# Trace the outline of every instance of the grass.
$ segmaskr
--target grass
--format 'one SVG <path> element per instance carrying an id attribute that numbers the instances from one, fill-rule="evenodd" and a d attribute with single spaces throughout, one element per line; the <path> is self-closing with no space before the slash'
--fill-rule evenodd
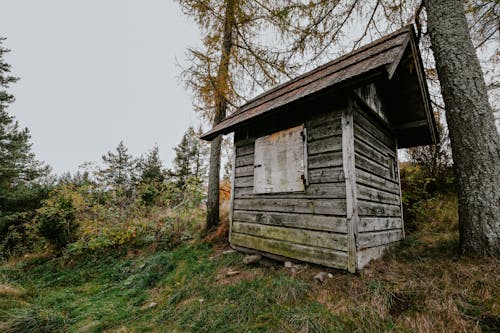
<path id="1" fill-rule="evenodd" d="M 457 233 L 417 233 L 408 238 L 397 250 L 372 263 L 363 273 L 356 275 L 312 265 L 295 272 L 268 261 L 261 265 L 249 267 L 241 264 L 242 254 L 223 254 L 220 245 L 194 243 L 182 246 L 170 252 L 129 252 L 118 250 L 98 255 L 75 258 L 29 257 L 11 261 L 0 267 L 0 331 L 7 332 L 481 332 L 498 332 L 500 328 L 499 276 L 500 268 L 498 260 L 461 258 L 456 257 Z M 323 286 L 313 282 L 312 277 L 320 270 L 328 270 L 333 275 Z M 230 271 L 239 271 L 236 275 L 226 275 Z"/>

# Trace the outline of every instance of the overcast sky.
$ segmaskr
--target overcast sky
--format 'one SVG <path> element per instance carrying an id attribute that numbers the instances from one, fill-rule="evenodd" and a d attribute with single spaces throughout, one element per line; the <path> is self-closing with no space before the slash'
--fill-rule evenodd
<path id="1" fill-rule="evenodd" d="M 6 57 L 16 75 L 22 79 L 9 90 L 16 96 L 16 102 L 7 109 L 20 123 L 31 130 L 34 151 L 39 159 L 51 165 L 54 172 L 75 171 L 85 161 L 100 161 L 100 157 L 123 141 L 135 157 L 143 153 L 158 143 L 163 161 L 169 166 L 174 156 L 172 148 L 177 145 L 188 125 L 197 125 L 200 121 L 192 108 L 190 93 L 184 88 L 179 76 L 187 47 L 199 44 L 199 31 L 180 11 L 178 4 L 171 0 L 92 0 L 80 1 L 58 0 L 1 0 L 0 35 L 8 38 L 4 45 L 12 50 Z"/>

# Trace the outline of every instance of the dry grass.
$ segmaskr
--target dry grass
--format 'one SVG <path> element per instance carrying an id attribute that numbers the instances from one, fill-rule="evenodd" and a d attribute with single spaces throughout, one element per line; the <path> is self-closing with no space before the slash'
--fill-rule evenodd
<path id="1" fill-rule="evenodd" d="M 433 235 L 418 235 L 381 259 L 373 262 L 358 276 L 332 270 L 333 277 L 324 284 L 314 286 L 309 298 L 325 305 L 332 314 L 342 317 L 351 317 L 356 323 L 356 331 L 385 331 L 382 327 L 370 327 L 373 323 L 392 321 L 396 326 L 408 331 L 421 332 L 500 332 L 500 285 L 497 280 L 500 275 L 499 259 L 493 258 L 460 258 L 456 256 L 457 234 L 435 234 Z M 299 279 L 308 280 L 322 268 L 314 267 L 301 272 Z"/>
<path id="2" fill-rule="evenodd" d="M 26 292 L 23 287 L 17 287 L 7 283 L 0 283 L 0 297 L 19 297 L 23 296 Z"/>

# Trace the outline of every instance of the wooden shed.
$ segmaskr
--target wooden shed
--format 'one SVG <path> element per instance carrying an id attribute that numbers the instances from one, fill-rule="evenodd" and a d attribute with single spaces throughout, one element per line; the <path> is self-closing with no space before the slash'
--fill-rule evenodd
<path id="1" fill-rule="evenodd" d="M 234 133 L 235 154 L 230 219 L 230 245 L 236 249 L 315 263 L 348 270 L 353 272 L 364 267 L 370 260 L 381 256 L 386 249 L 404 238 L 404 227 L 401 200 L 401 192 L 396 149 L 436 143 L 436 126 L 431 108 L 425 76 L 414 30 L 409 26 L 369 44 L 260 95 L 243 106 L 201 137 L 205 140 L 211 140 L 220 134 Z"/>

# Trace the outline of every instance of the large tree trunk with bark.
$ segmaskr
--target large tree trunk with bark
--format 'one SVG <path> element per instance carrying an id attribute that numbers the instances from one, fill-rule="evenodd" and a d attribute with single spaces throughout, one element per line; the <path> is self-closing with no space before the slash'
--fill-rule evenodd
<path id="1" fill-rule="evenodd" d="M 494 121 L 494 116 L 488 100 L 486 87 L 478 59 L 470 37 L 464 11 L 464 3 L 460 0 L 426 0 L 425 4 L 428 18 L 428 28 L 440 83 L 446 109 L 446 117 L 449 129 L 454 163 L 458 184 L 460 244 L 462 254 L 500 256 L 500 149 L 499 137 Z"/>
<path id="2" fill-rule="evenodd" d="M 222 45 L 221 56 L 215 84 L 215 110 L 213 126 L 218 124 L 226 117 L 227 103 L 227 94 L 229 83 L 229 66 L 231 54 L 231 50 L 233 46 L 233 32 L 235 23 L 234 12 L 234 8 L 236 0 L 226 0 L 225 5 L 225 20 Z M 218 135 L 211 143 L 208 190 L 207 207 L 206 229 L 207 233 L 219 224 L 219 196 L 221 153 L 222 135 Z"/>

